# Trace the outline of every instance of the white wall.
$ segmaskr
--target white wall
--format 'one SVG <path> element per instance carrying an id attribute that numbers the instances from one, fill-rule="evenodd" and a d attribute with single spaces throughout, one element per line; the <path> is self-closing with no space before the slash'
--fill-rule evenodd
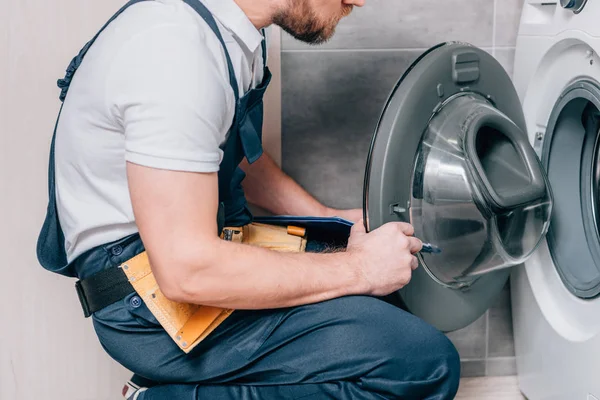
<path id="1" fill-rule="evenodd" d="M 82 46 L 124 1 L 120 0 L 0 0 L 0 272 L 0 400 L 71 400 L 105 400 L 118 398 L 123 381 L 129 375 L 103 352 L 94 334 L 91 321 L 83 318 L 74 289 L 74 281 L 44 271 L 38 264 L 35 253 L 36 238 L 44 216 L 47 199 L 47 161 L 49 145 L 59 104 L 56 80 L 62 77 L 69 62 Z M 270 112 L 266 118 L 268 150 L 280 159 L 279 125 L 279 84 L 269 94 Z M 273 52 L 272 63 L 278 76 L 279 54 Z M 278 32 L 273 32 L 272 48 L 279 49 Z"/>

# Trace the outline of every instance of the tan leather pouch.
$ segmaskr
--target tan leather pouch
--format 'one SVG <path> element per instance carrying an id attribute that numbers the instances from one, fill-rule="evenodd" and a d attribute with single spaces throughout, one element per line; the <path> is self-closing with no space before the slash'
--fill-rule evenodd
<path id="1" fill-rule="evenodd" d="M 143 252 L 124 263 L 120 266 L 137 293 L 168 334 L 184 352 L 188 353 L 221 324 L 235 310 L 199 305 L 178 303 L 167 299 L 162 293 L 152 273 L 147 254 Z M 304 228 L 292 227 L 283 227 L 254 223 L 238 228 L 224 228 L 221 239 L 283 252 L 304 252 L 306 247 L 306 237 Z"/>
<path id="2" fill-rule="evenodd" d="M 237 228 L 225 228 L 221 236 L 222 239 L 265 248 L 276 251 L 285 252 L 304 252 L 306 247 L 305 229 L 291 226 L 285 227 L 256 223 L 252 223 L 243 227 Z"/>

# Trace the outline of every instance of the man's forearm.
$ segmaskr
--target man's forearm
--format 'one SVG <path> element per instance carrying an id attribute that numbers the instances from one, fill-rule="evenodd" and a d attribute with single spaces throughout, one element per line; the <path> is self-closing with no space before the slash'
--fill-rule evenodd
<path id="1" fill-rule="evenodd" d="M 186 271 L 184 278 L 177 279 L 178 287 L 172 287 L 170 293 L 175 301 L 236 309 L 263 309 L 288 307 L 319 302 L 347 295 L 365 293 L 365 288 L 358 268 L 353 265 L 357 262 L 347 253 L 314 254 L 308 253 L 283 253 L 246 245 L 217 240 L 211 243 L 197 248 L 197 254 L 189 254 L 186 260 L 178 260 L 177 262 L 186 264 L 184 268 L 180 264 L 178 270 Z M 197 261 L 202 259 L 202 266 Z"/>
<path id="2" fill-rule="evenodd" d="M 357 263 L 358 258 L 351 252 L 328 254 L 298 254 L 282 253 L 221 240 L 215 233 L 217 229 L 218 181 L 217 174 L 189 173 L 155 169 L 128 163 L 128 175 L 131 197 L 138 228 L 146 249 L 155 278 L 165 296 L 176 301 L 241 309 L 255 309 L 284 307 L 321 301 L 350 294 L 360 293 L 362 281 L 359 274 L 363 265 Z"/>
<path id="3" fill-rule="evenodd" d="M 250 166 L 245 160 L 241 167 L 247 175 L 243 185 L 246 196 L 249 202 L 278 215 L 297 215 L 330 216 L 332 210 L 323 205 L 280 169 L 268 154 L 264 153 L 260 159 Z"/>

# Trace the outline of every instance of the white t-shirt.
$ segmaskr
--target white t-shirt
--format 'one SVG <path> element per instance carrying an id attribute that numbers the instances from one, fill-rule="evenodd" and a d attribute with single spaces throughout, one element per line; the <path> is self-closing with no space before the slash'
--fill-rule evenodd
<path id="1" fill-rule="evenodd" d="M 137 232 L 127 183 L 126 161 L 154 168 L 205 173 L 218 171 L 222 155 L 220 146 L 225 140 L 233 119 L 235 100 L 230 83 L 225 53 L 215 34 L 198 14 L 181 0 L 156 0 L 134 4 L 108 26 L 89 50 L 73 79 L 58 126 L 56 141 L 56 188 L 58 215 L 65 236 L 67 257 L 69 262 L 87 250 Z M 240 95 L 259 84 L 263 77 L 262 36 L 233 0 L 202 0 L 216 19 L 231 58 L 239 85 Z"/>

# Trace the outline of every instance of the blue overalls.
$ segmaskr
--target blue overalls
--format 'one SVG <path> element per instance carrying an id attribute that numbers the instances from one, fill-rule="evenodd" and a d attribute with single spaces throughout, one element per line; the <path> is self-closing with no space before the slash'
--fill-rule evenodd
<path id="1" fill-rule="evenodd" d="M 140 399 L 292 399 L 305 398 L 374 399 L 391 398 L 414 399 L 452 399 L 458 387 L 459 361 L 455 349 L 445 336 L 419 319 L 381 300 L 364 296 L 351 296 L 299 307 L 272 310 L 236 311 L 189 354 L 182 353 L 135 292 L 117 301 L 93 313 L 93 324 L 103 348 L 118 362 L 139 376 L 153 382 L 154 386 L 141 394 Z M 214 18 L 199 0 L 183 0 L 197 12 L 211 28 L 225 50 L 230 81 L 236 100 L 235 116 L 226 142 L 219 174 L 220 226 L 241 226 L 253 221 L 241 185 L 244 174 L 238 166 L 245 156 L 251 164 L 262 155 L 261 137 L 263 113 L 263 96 L 272 76 L 265 65 L 264 82 L 240 97 L 237 81 L 229 54 Z M 49 178 L 49 201 L 47 215 L 38 240 L 38 259 L 44 268 L 66 276 L 86 279 L 110 268 L 114 268 L 145 250 L 139 236 L 135 234 L 87 251 L 71 263 L 67 261 L 62 230 L 58 219 L 55 198 L 54 149 L 56 127 L 50 151 Z M 61 102 L 65 100 L 71 80 L 87 51 L 101 32 L 127 8 L 143 0 L 132 0 L 123 7 L 78 54 L 68 67 L 66 77 L 59 82 Z"/>

